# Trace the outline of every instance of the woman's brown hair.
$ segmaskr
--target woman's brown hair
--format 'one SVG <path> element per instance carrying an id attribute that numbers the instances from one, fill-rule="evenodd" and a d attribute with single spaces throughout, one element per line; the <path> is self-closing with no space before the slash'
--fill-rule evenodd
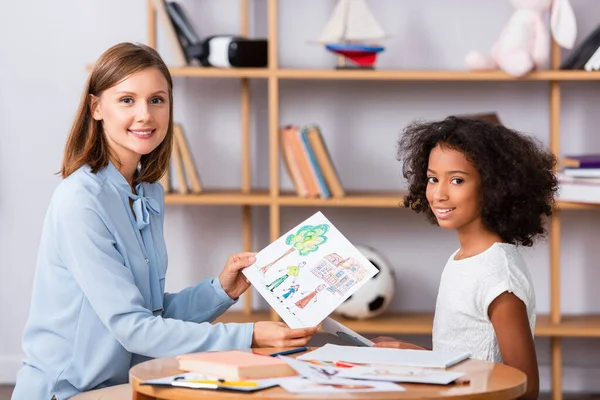
<path id="1" fill-rule="evenodd" d="M 120 43 L 105 51 L 96 62 L 86 84 L 75 119 L 66 143 L 61 172 L 63 178 L 67 177 L 84 165 L 89 165 L 93 173 L 107 166 L 111 156 L 109 147 L 103 131 L 102 121 L 92 119 L 91 100 L 93 96 L 99 97 L 103 91 L 117 84 L 131 75 L 147 68 L 157 68 L 164 76 L 168 83 L 169 89 L 169 122 L 166 136 L 162 143 L 150 153 L 142 156 L 140 162 L 140 171 L 134 178 L 134 185 L 140 182 L 156 182 L 166 173 L 172 149 L 173 133 L 173 110 L 172 79 L 167 67 L 157 52 L 152 48 L 142 44 Z"/>

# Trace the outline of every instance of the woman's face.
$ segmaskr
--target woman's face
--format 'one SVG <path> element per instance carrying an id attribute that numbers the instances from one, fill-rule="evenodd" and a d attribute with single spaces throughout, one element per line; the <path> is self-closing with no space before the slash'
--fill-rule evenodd
<path id="1" fill-rule="evenodd" d="M 455 229 L 459 230 L 480 225 L 481 221 L 481 190 L 479 174 L 477 170 L 462 152 L 438 145 L 430 153 L 427 175 L 428 179 L 426 196 L 430 206 L 440 226 L 447 229 Z"/>
<path id="2" fill-rule="evenodd" d="M 113 155 L 117 156 L 119 161 L 125 165 L 136 167 L 142 155 L 148 154 L 158 147 L 165 137 L 169 126 L 169 85 L 162 73 L 157 68 L 147 68 L 129 76 L 114 86 L 102 92 L 99 98 L 93 97 L 92 102 L 92 115 L 95 120 L 102 121 L 104 132 Z"/>

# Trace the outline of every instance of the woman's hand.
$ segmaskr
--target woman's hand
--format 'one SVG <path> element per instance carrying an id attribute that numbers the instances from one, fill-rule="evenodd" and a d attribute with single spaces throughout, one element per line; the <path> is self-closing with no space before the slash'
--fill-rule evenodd
<path id="1" fill-rule="evenodd" d="M 306 345 L 317 331 L 318 327 L 291 329 L 284 322 L 266 321 L 259 321 L 254 324 L 254 329 L 252 343 L 252 347 L 300 347 Z"/>
<path id="2" fill-rule="evenodd" d="M 427 349 L 417 345 L 407 342 L 395 339 L 390 337 L 381 336 L 370 340 L 375 343 L 374 347 L 380 347 L 402 349 L 423 350 L 427 350 Z"/>
<path id="3" fill-rule="evenodd" d="M 241 271 L 256 261 L 255 257 L 256 253 L 252 252 L 247 252 L 231 255 L 228 259 L 225 266 L 219 276 L 219 280 L 223 289 L 231 299 L 236 299 L 247 290 L 250 285 L 250 283 L 242 273 Z"/>

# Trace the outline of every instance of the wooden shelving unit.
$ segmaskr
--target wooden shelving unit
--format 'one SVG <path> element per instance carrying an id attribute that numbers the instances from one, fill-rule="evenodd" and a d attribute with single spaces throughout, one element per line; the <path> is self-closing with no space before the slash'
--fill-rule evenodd
<path id="1" fill-rule="evenodd" d="M 551 70 L 534 72 L 520 79 L 515 79 L 500 71 L 486 72 L 451 71 L 391 70 L 333 70 L 278 68 L 278 0 L 267 0 L 267 15 L 269 47 L 269 64 L 267 68 L 255 69 L 222 69 L 195 67 L 171 68 L 173 77 L 221 78 L 241 79 L 241 100 L 242 186 L 236 191 L 206 191 L 199 195 L 166 195 L 166 203 L 172 205 L 217 205 L 238 206 L 242 208 L 242 239 L 245 252 L 254 249 L 251 242 L 251 206 L 264 206 L 269 208 L 270 224 L 270 239 L 275 241 L 280 235 L 280 212 L 283 207 L 323 207 L 390 208 L 399 207 L 403 194 L 399 192 L 374 192 L 350 193 L 344 198 L 326 199 L 309 199 L 301 198 L 292 193 L 281 193 L 279 174 L 279 82 L 286 80 L 328 80 L 399 81 L 514 82 L 521 85 L 530 82 L 547 82 L 549 86 L 550 147 L 555 154 L 560 155 L 561 82 L 572 81 L 600 81 L 600 72 L 570 71 L 557 70 L 560 64 L 560 50 L 555 43 L 552 47 Z M 567 337 L 600 337 L 600 315 L 562 315 L 560 309 L 560 238 L 562 211 L 598 209 L 600 205 L 560 202 L 550 222 L 550 274 L 551 306 L 549 315 L 539 315 L 535 331 L 537 336 L 549 337 L 551 342 L 552 400 L 562 400 L 562 356 L 561 339 Z M 268 86 L 269 168 L 269 187 L 263 190 L 252 190 L 250 139 L 250 96 L 249 79 L 266 79 Z M 374 319 L 361 321 L 340 320 L 355 331 L 365 333 L 430 335 L 432 327 L 433 314 L 397 314 L 391 313 Z M 225 322 L 243 322 L 276 319 L 274 312 L 253 310 L 250 295 L 245 295 L 244 312 L 227 312 L 218 320 Z M 152 0 L 148 0 L 148 36 L 151 47 L 156 45 L 156 23 Z M 242 17 L 241 35 L 248 35 L 249 0 L 240 0 Z"/>

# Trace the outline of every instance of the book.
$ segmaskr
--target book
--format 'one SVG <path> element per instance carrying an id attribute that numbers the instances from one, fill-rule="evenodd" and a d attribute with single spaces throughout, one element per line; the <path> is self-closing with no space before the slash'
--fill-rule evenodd
<path id="1" fill-rule="evenodd" d="M 282 157 L 287 170 L 297 193 L 301 197 L 309 197 L 309 191 L 301 170 L 299 156 L 303 155 L 295 151 L 294 147 L 295 145 L 292 136 L 295 135 L 295 128 L 291 126 L 280 128 L 280 141 L 282 152 Z"/>
<path id="2" fill-rule="evenodd" d="M 378 272 L 377 268 L 355 247 L 342 234 L 321 212 L 317 212 L 293 228 L 262 250 L 256 254 L 256 263 L 244 269 L 243 273 L 255 288 L 287 324 L 292 328 L 316 326 L 327 317 L 341 304 L 361 287 Z"/>
<path id="3" fill-rule="evenodd" d="M 290 148 L 294 155 L 294 158 L 297 162 L 300 174 L 308 192 L 308 197 L 313 198 L 320 197 L 318 183 L 311 168 L 311 163 L 306 153 L 303 141 L 302 141 L 298 127 L 294 126 L 288 126 L 284 133 L 287 139 L 290 144 Z"/>
<path id="4" fill-rule="evenodd" d="M 573 49 L 563 61 L 560 67 L 561 70 L 576 69 L 583 69 L 595 52 L 600 46 L 600 25 L 582 41 L 580 45 Z"/>
<path id="5" fill-rule="evenodd" d="M 583 154 L 581 155 L 569 155 L 561 158 L 561 166 L 568 168 L 600 168 L 600 154 Z"/>
<path id="6" fill-rule="evenodd" d="M 199 176 L 193 158 L 183 131 L 179 124 L 174 124 L 174 140 L 177 144 L 184 170 L 184 184 L 187 185 L 187 178 L 189 178 L 192 193 L 199 194 L 202 192 L 202 187 Z"/>
<path id="7" fill-rule="evenodd" d="M 312 149 L 325 181 L 325 184 L 328 186 L 333 197 L 345 197 L 345 192 L 341 184 L 339 177 L 327 148 L 321 132 L 318 126 L 314 125 L 311 125 L 306 128 L 307 132 L 306 134 L 310 145 Z"/>
<path id="8" fill-rule="evenodd" d="M 177 67 L 182 67 L 188 64 L 185 54 L 181 46 L 177 32 L 168 13 L 166 0 L 153 0 L 153 4 L 159 21 L 163 28 L 168 40 L 173 58 L 173 62 L 168 63 L 172 66 Z"/>
<path id="9" fill-rule="evenodd" d="M 175 173 L 177 186 L 177 191 L 181 194 L 187 194 L 188 192 L 187 184 L 183 167 L 182 159 L 178 141 L 174 136 L 173 140 L 172 161 L 171 161 L 174 166 Z"/>
<path id="10" fill-rule="evenodd" d="M 313 176 L 317 183 L 318 190 L 321 197 L 326 199 L 331 197 L 331 193 L 323 175 L 323 173 L 317 159 L 313 149 L 308 139 L 308 128 L 302 128 L 299 132 L 299 136 L 303 146 L 305 154 L 309 162 L 310 169 Z"/>
<path id="11" fill-rule="evenodd" d="M 342 346 L 330 344 L 326 345 L 311 352 L 301 355 L 296 359 L 303 360 L 315 360 L 331 362 L 342 361 L 360 364 L 377 364 L 424 368 L 448 368 L 471 357 L 471 354 L 467 352 L 451 351 L 431 351 L 417 350 L 397 349 L 373 347 L 362 347 Z"/>
<path id="12" fill-rule="evenodd" d="M 270 378 L 293 376 L 297 375 L 294 369 L 289 366 L 286 362 L 275 357 L 265 356 L 243 351 L 234 350 L 232 351 L 221 351 L 194 353 L 177 356 L 180 370 L 216 376 L 221 379 L 236 381 L 255 379 Z"/>
<path id="13" fill-rule="evenodd" d="M 566 168 L 562 170 L 562 174 L 567 177 L 582 178 L 600 178 L 600 168 Z"/>
<path id="14" fill-rule="evenodd" d="M 600 203 L 600 178 L 575 178 L 566 176 L 563 174 L 559 174 L 558 177 L 559 182 L 558 201 L 569 202 L 596 204 Z"/>

